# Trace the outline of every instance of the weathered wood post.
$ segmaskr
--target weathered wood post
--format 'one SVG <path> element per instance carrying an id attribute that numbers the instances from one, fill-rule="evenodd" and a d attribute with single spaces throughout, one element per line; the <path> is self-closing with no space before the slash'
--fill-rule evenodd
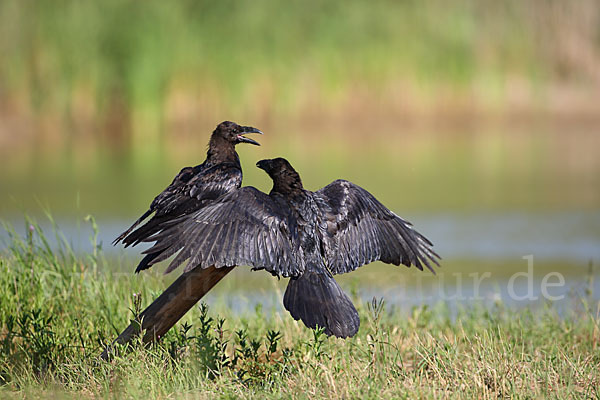
<path id="1" fill-rule="evenodd" d="M 131 323 L 115 340 L 112 345 L 108 346 L 101 355 L 101 359 L 108 360 L 114 344 L 125 344 L 130 342 L 142 332 L 144 332 L 142 342 L 147 343 L 159 339 L 217 283 L 235 267 L 228 267 L 216 268 L 212 266 L 206 269 L 196 268 L 183 274 L 175 281 L 152 303 L 140 314 L 138 320 Z"/>

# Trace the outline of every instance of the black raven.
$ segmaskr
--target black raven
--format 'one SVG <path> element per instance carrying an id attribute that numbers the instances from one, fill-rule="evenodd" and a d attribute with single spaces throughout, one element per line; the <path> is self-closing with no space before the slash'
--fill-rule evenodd
<path id="1" fill-rule="evenodd" d="M 260 130 L 249 126 L 241 126 L 231 121 L 224 121 L 217 126 L 210 138 L 206 160 L 201 164 L 194 167 L 185 167 L 177 174 L 171 184 L 153 200 L 148 210 L 112 243 L 116 244 L 121 240 L 125 246 L 136 245 L 148 237 L 161 231 L 165 223 L 198 210 L 211 201 L 224 194 L 240 187 L 242 180 L 242 171 L 238 155 L 235 150 L 235 146 L 239 143 L 249 143 L 255 145 L 259 143 L 243 135 L 251 133 L 263 134 Z M 136 272 L 149 268 L 151 261 L 157 257 L 160 253 L 150 253 L 143 258 L 137 267 Z M 152 218 L 142 226 L 134 230 L 138 225 L 153 213 Z"/>
<path id="2" fill-rule="evenodd" d="M 326 334 L 344 338 L 356 335 L 360 323 L 358 314 L 353 304 L 334 279 L 333 275 L 352 271 L 365 264 L 378 260 L 397 265 L 415 266 L 422 271 L 424 266 L 434 272 L 433 264 L 439 265 L 431 242 L 412 228 L 411 224 L 390 211 L 364 189 L 346 180 L 337 180 L 315 192 L 304 190 L 300 177 L 286 159 L 277 158 L 258 161 L 257 166 L 267 172 L 273 181 L 273 188 L 268 195 L 252 187 L 245 187 L 232 191 L 198 211 L 176 221 L 162 231 L 145 239 L 157 242 L 145 252 L 150 254 L 161 253 L 149 265 L 164 260 L 177 253 L 165 272 L 171 271 L 188 259 L 185 271 L 197 267 L 229 267 L 237 265 L 249 265 L 256 269 L 264 269 L 276 276 L 290 278 L 284 297 L 284 306 L 296 320 L 301 319 L 309 328 L 324 327 Z"/>

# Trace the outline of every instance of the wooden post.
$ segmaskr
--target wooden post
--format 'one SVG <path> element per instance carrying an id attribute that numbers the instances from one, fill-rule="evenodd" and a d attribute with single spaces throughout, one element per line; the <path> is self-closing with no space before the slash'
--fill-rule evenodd
<path id="1" fill-rule="evenodd" d="M 183 274 L 174 282 L 151 304 L 140 314 L 139 321 L 133 321 L 117 338 L 113 343 L 124 344 L 129 343 L 142 332 L 144 332 L 143 343 L 147 343 L 158 339 L 162 336 L 217 283 L 235 267 L 228 267 L 216 268 L 212 266 L 206 269 L 196 268 Z M 103 350 L 101 358 L 107 360 L 112 349 L 112 345 Z M 141 330 L 139 322 L 141 320 Z"/>

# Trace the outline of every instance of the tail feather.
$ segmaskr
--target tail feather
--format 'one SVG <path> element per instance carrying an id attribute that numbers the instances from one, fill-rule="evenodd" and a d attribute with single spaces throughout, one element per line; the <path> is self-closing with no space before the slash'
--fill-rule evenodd
<path id="1" fill-rule="evenodd" d="M 360 321 L 358 313 L 351 301 L 334 279 L 330 275 L 325 273 L 305 272 L 302 276 L 290 279 L 284 297 L 284 305 L 295 320 L 302 320 L 305 325 L 310 328 L 323 327 L 327 335 L 333 335 L 341 338 L 352 337 L 358 332 Z"/>

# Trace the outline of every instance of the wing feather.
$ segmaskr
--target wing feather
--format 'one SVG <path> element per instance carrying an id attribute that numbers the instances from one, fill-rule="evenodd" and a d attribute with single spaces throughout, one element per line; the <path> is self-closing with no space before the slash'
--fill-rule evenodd
<path id="1" fill-rule="evenodd" d="M 367 191 L 359 186 L 344 180 L 337 180 L 314 193 L 319 205 L 328 223 L 327 234 L 323 236 L 327 264 L 332 272 L 338 274 L 352 271 L 363 265 L 379 260 L 385 263 L 411 265 L 423 271 L 423 265 L 435 273 L 433 265 L 438 265 L 439 255 L 433 251 L 431 242 L 412 228 L 412 224 L 402 219 L 388 209 Z"/>
<path id="2" fill-rule="evenodd" d="M 236 163 L 223 163 L 213 166 L 203 164 L 193 167 L 183 168 L 175 177 L 170 185 L 154 199 L 147 211 L 112 243 L 116 244 L 122 240 L 125 247 L 133 246 L 146 241 L 151 237 L 173 225 L 174 221 L 183 216 L 188 215 L 221 196 L 240 187 L 242 180 L 242 171 Z M 138 227 L 149 215 L 153 215 L 147 222 Z"/>
<path id="3" fill-rule="evenodd" d="M 296 222 L 287 203 L 280 202 L 252 187 L 245 187 L 229 193 L 184 218 L 179 222 L 150 237 L 145 241 L 155 241 L 154 245 L 145 251 L 148 255 L 161 250 L 161 255 L 149 262 L 149 266 L 177 253 L 165 272 L 170 272 L 187 260 L 186 270 L 200 266 L 204 268 L 213 265 L 217 267 L 240 265 L 249 265 L 256 269 L 264 269 L 275 275 L 287 277 L 300 275 L 304 269 L 303 254 L 297 250 L 296 236 L 288 233 L 296 231 Z"/>

